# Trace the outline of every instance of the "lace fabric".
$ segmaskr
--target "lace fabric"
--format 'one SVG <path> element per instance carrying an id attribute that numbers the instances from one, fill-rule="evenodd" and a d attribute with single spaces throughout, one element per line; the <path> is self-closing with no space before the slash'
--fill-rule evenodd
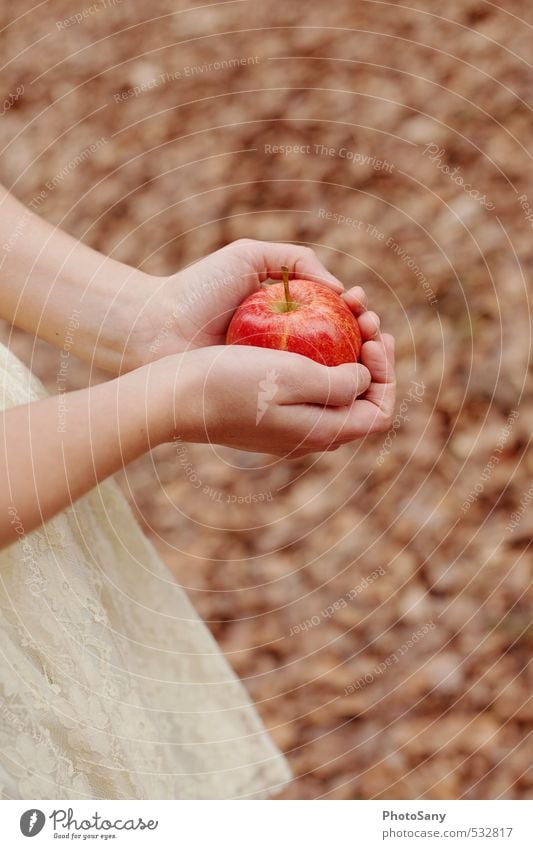
<path id="1" fill-rule="evenodd" d="M 141 531 L 114 480 L 107 480 L 52 520 L 0 552 L 0 792 L 4 798 L 39 799 L 195 799 L 264 798 L 278 793 L 291 778 L 289 767 L 266 732 L 243 687 L 185 595 Z M 42 385 L 4 346 L 0 345 L 0 407 L 7 408 L 46 396 Z M 17 523 L 16 504 L 11 517 Z"/>

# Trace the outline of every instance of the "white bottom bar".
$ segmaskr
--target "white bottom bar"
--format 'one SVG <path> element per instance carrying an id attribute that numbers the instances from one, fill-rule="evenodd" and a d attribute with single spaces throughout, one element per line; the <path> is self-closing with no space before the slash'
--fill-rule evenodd
<path id="1" fill-rule="evenodd" d="M 524 849 L 532 845 L 530 824 L 533 807 L 532 801 L 286 801 L 282 802 L 230 801 L 53 801 L 5 801 L 0 803 L 2 845 L 7 847 L 30 846 L 41 847 L 69 845 L 146 846 L 167 845 L 179 847 L 229 847 L 237 849 L 288 849 L 295 846 L 304 849 L 322 849 L 332 846 L 372 849 L 376 847 L 445 848 L 506 847 Z M 34 836 L 35 844 L 28 842 Z"/>

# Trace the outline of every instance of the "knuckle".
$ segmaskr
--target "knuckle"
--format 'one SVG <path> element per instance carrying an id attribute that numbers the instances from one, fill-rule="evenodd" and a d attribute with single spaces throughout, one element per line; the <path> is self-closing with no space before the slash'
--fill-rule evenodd
<path id="1" fill-rule="evenodd" d="M 347 366 L 342 377 L 342 382 L 339 386 L 339 397 L 341 397 L 344 404 L 349 404 L 359 395 L 369 387 L 371 379 L 370 374 L 366 368 L 359 365 L 354 366 Z"/>
<path id="2" fill-rule="evenodd" d="M 309 258 L 313 258 L 316 256 L 315 252 L 311 247 L 307 246 L 302 246 L 300 250 L 300 253 Z"/>
<path id="3" fill-rule="evenodd" d="M 231 249 L 237 249 L 246 247 L 250 247 L 253 244 L 254 240 L 246 237 L 242 237 L 230 243 L 227 247 Z"/>
<path id="4" fill-rule="evenodd" d="M 301 368 L 300 364 L 296 363 L 294 367 L 286 367 L 284 371 L 280 374 L 283 389 L 292 396 L 300 398 L 304 398 L 308 393 L 310 381 L 308 374 L 305 370 Z"/>
<path id="5" fill-rule="evenodd" d="M 301 357 L 295 364 L 295 369 L 291 373 L 290 377 L 296 386 L 305 392 L 322 386 L 332 388 L 332 382 L 326 367 L 307 357 Z"/>

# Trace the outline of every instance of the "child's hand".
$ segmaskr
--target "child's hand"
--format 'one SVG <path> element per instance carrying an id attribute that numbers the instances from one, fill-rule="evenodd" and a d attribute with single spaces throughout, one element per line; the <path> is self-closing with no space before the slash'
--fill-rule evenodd
<path id="1" fill-rule="evenodd" d="M 320 281 L 343 294 L 343 287 L 324 267 L 311 249 L 297 245 L 270 243 L 245 239 L 234 242 L 171 277 L 155 277 L 98 253 L 53 227 L 23 207 L 7 190 L 0 186 L 0 243 L 11 239 L 14 222 L 23 221 L 25 231 L 32 237 L 22 239 L 3 258 L 0 283 L 0 317 L 62 349 L 68 337 L 69 352 L 116 375 L 127 373 L 163 357 L 200 347 L 223 344 L 231 317 L 242 301 L 268 278 L 281 278 L 281 266 L 288 265 L 291 276 Z M 376 315 L 367 312 L 362 289 L 343 296 L 358 316 L 363 336 L 369 338 L 379 327 Z"/>
<path id="2" fill-rule="evenodd" d="M 177 312 L 176 329 L 188 346 L 199 347 L 224 343 L 227 329 L 233 313 L 246 297 L 256 291 L 266 279 L 282 279 L 281 265 L 287 265 L 291 278 L 305 278 L 325 283 L 340 293 L 344 290 L 342 284 L 327 271 L 311 249 L 296 245 L 271 243 L 254 240 L 243 239 L 232 243 L 196 263 L 168 280 L 176 300 Z"/>
<path id="3" fill-rule="evenodd" d="M 149 284 L 142 287 L 139 323 L 130 339 L 130 353 L 136 365 L 193 348 L 224 344 L 226 332 L 233 313 L 246 297 L 258 289 L 266 279 L 282 279 L 281 265 L 288 265 L 291 278 L 305 278 L 325 283 L 340 294 L 344 292 L 342 284 L 326 270 L 312 250 L 298 245 L 272 243 L 243 239 L 230 244 L 169 278 L 151 278 Z M 379 328 L 378 316 L 366 310 L 366 297 L 360 286 L 343 295 L 347 303 L 359 320 L 363 338 L 371 338 Z"/>
<path id="4" fill-rule="evenodd" d="M 158 387 L 169 387 L 173 397 L 172 414 L 166 425 L 164 440 L 178 438 L 191 442 L 211 442 L 250 451 L 264 452 L 280 456 L 296 456 L 333 449 L 370 433 L 384 431 L 390 427 L 395 397 L 394 370 L 394 349 L 392 337 L 385 335 L 379 339 L 364 343 L 362 354 L 363 364 L 344 364 L 330 369 L 298 354 L 245 346 L 213 346 L 166 358 L 148 367 L 156 378 Z"/>

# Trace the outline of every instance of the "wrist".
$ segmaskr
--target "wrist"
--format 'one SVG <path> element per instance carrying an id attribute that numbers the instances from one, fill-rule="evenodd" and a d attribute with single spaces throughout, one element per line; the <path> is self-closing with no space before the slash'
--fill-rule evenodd
<path id="1" fill-rule="evenodd" d="M 198 429 L 195 422 L 196 395 L 194 369 L 188 354 L 164 357 L 139 368 L 121 377 L 118 381 L 131 384 L 131 389 L 126 396 L 144 422 L 147 438 L 147 450 L 163 443 L 170 442 L 177 436 L 186 441 L 196 441 Z"/>
<path id="2" fill-rule="evenodd" d="M 187 344 L 178 336 L 177 323 L 183 308 L 175 276 L 154 276 L 136 270 L 131 276 L 131 283 L 122 290 L 119 296 L 110 321 L 110 328 L 116 327 L 118 323 L 122 329 L 120 334 L 126 339 L 120 360 L 114 364 L 122 373 L 145 366 L 158 360 L 184 352 Z"/>
<path id="3" fill-rule="evenodd" d="M 150 327 L 150 296 L 152 289 L 152 280 L 149 274 L 105 257 L 85 289 L 80 308 L 81 315 L 77 349 L 73 352 L 82 359 L 89 361 L 98 367 L 117 375 L 137 369 L 149 361 L 143 354 L 144 341 L 147 334 L 146 326 Z"/>

